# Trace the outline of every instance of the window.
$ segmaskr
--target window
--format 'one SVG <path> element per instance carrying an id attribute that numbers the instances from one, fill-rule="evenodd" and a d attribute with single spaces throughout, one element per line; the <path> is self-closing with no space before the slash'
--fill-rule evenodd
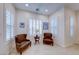
<path id="1" fill-rule="evenodd" d="M 57 35 L 57 17 L 53 16 L 53 17 L 51 21 L 51 32 L 56 35 Z"/>
<path id="2" fill-rule="evenodd" d="M 14 17 L 13 19 L 13 14 L 11 14 L 9 10 L 6 10 L 6 39 L 9 40 L 11 40 L 9 39 L 13 37 L 13 21 Z"/>
<path id="3" fill-rule="evenodd" d="M 30 19 L 29 22 L 29 30 L 30 28 L 29 34 L 32 35 L 38 34 L 42 34 L 42 21 L 40 20 Z"/>
<path id="4" fill-rule="evenodd" d="M 72 16 L 70 16 L 70 35 L 73 36 L 74 32 L 74 17 Z"/>

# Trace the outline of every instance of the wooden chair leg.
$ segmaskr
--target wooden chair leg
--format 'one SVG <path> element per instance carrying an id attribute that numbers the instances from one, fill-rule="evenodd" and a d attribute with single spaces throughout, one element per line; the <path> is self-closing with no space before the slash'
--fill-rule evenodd
<path id="1" fill-rule="evenodd" d="M 20 55 L 22 55 L 22 52 L 20 52 Z"/>
<path id="2" fill-rule="evenodd" d="M 31 41 L 30 43 L 30 48 L 31 46 Z"/>
<path id="3" fill-rule="evenodd" d="M 38 42 L 40 45 L 39 39 Z"/>
<path id="4" fill-rule="evenodd" d="M 37 43 L 36 39 L 35 41 L 35 45 Z"/>
<path id="5" fill-rule="evenodd" d="M 53 47 L 53 42 L 52 45 Z"/>

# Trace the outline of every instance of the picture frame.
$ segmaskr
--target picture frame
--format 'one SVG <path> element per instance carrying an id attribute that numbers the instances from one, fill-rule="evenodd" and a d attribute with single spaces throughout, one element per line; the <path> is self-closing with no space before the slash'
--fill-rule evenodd
<path id="1" fill-rule="evenodd" d="M 43 30 L 48 30 L 48 22 L 43 22 Z"/>
<path id="2" fill-rule="evenodd" d="M 20 28 L 24 28 L 25 26 L 24 22 L 21 22 L 19 26 Z"/>

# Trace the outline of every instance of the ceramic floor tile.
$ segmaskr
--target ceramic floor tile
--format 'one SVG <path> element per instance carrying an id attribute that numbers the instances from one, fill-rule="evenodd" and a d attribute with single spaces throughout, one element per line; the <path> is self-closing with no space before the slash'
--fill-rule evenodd
<path id="1" fill-rule="evenodd" d="M 37 44 L 35 45 L 33 41 L 31 48 L 30 46 L 25 52 L 24 50 L 23 55 L 79 55 L 79 45 L 74 45 L 70 47 L 64 48 L 59 46 L 55 44 L 54 45 L 54 46 L 42 44 L 42 42 L 39 43 L 41 44 Z M 13 51 L 16 49 L 12 49 L 14 50 L 11 52 L 12 55 L 17 55 L 19 54 L 15 51 Z"/>

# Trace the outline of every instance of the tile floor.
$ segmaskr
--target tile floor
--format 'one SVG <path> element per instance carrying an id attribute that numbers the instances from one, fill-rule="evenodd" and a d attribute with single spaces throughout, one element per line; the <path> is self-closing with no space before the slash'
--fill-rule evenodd
<path id="1" fill-rule="evenodd" d="M 40 44 L 36 44 L 35 46 L 34 42 L 32 42 L 32 46 L 27 49 L 27 50 L 23 52 L 23 55 L 79 55 L 79 45 L 76 44 L 70 47 L 64 48 L 59 46 L 55 44 L 54 45 L 54 46 L 47 45 L 42 43 L 41 41 Z M 11 53 L 11 55 L 18 55 L 18 54 L 15 50 L 14 48 Z"/>

